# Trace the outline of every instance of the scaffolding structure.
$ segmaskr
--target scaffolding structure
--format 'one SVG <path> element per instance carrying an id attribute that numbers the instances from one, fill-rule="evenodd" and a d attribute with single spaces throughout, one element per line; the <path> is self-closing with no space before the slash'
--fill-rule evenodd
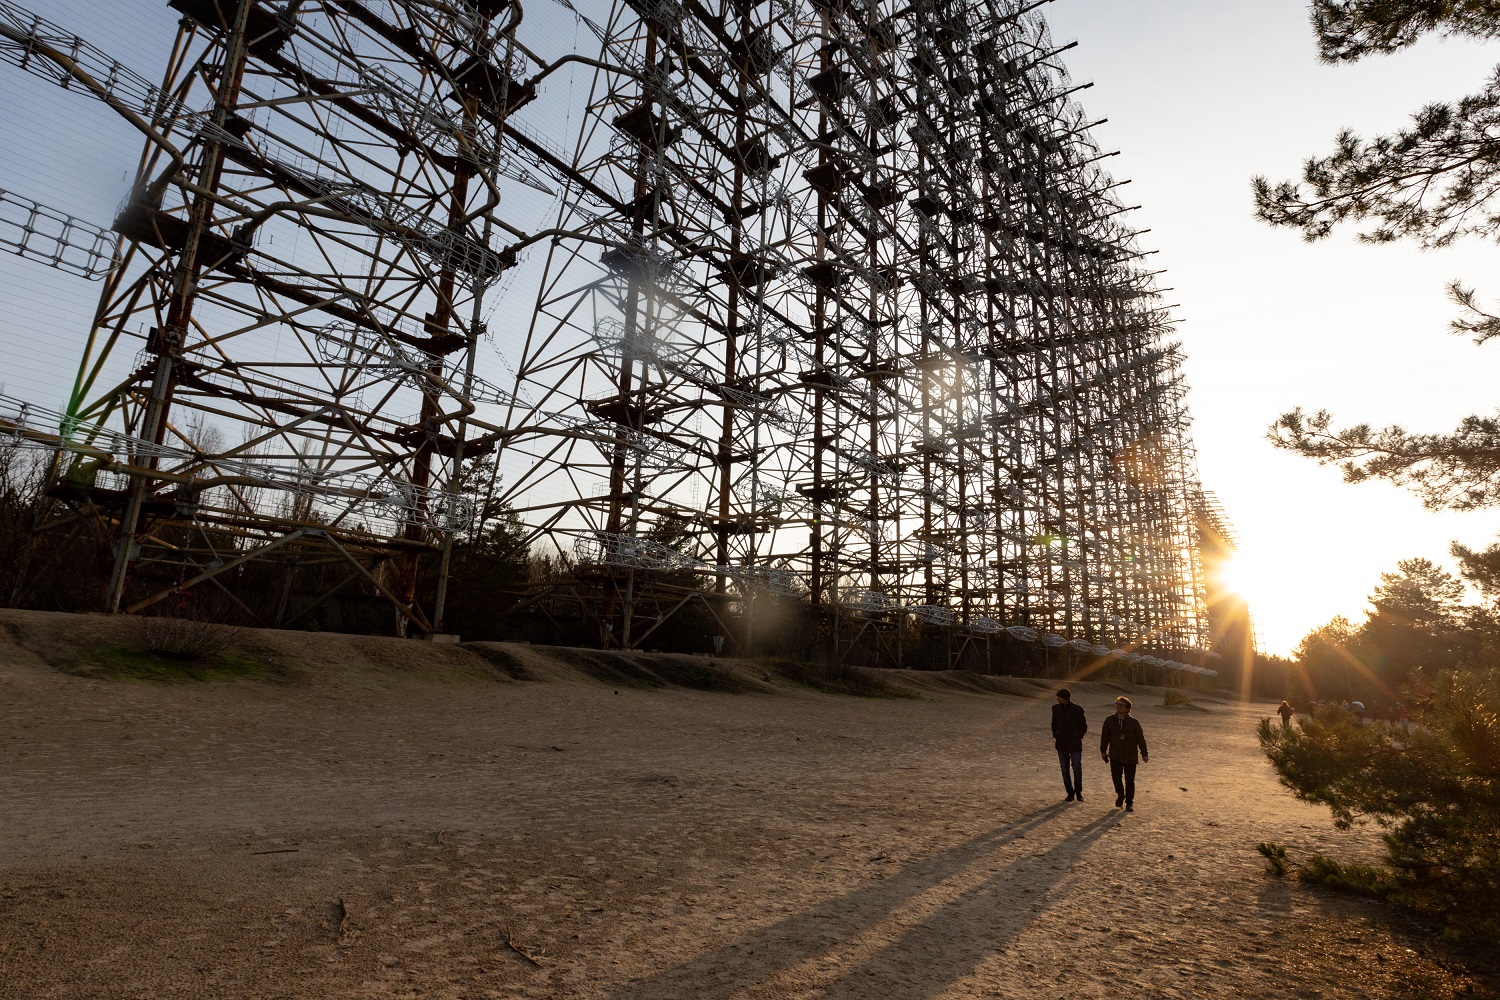
<path id="1" fill-rule="evenodd" d="M 329 587 L 377 587 L 407 628 L 441 630 L 448 550 L 473 519 L 463 463 L 490 455 L 497 473 L 484 500 L 516 512 L 525 547 L 564 556 L 568 578 L 538 581 L 510 610 L 566 602 L 595 623 L 601 645 L 634 648 L 688 602 L 700 601 L 735 647 L 754 647 L 758 605 L 797 606 L 822 623 L 833 655 L 900 664 L 903 643 L 943 636 L 952 662 L 988 636 L 1200 672 L 1213 640 L 1202 551 L 1206 531 L 1229 537 L 1198 482 L 1186 393 L 1170 319 L 1076 93 L 1035 1 L 1012 0 L 616 0 L 607 11 L 559 0 L 595 49 L 548 58 L 532 50 L 516 3 L 499 0 L 170 0 L 185 17 L 165 80 L 153 86 L 76 38 L 0 0 L 0 57 L 106 103 L 147 135 L 134 197 L 109 233 L 47 208 L 55 239 L 8 235 L 6 210 L 33 204 L 0 190 L 0 244 L 89 277 L 111 262 L 73 397 L 58 415 L 0 402 L 0 431 L 65 455 L 58 493 L 71 507 L 44 531 L 84 517 L 119 539 L 107 606 L 132 611 L 252 561 L 274 560 L 286 573 L 332 562 L 348 570 Z M 504 380 L 475 372 L 500 280 L 528 250 L 535 256 Z M 546 78 L 569 63 L 592 76 L 566 150 L 527 115 Z M 517 186 L 558 195 L 555 218 L 527 227 L 506 209 Z M 143 340 L 135 371 L 121 384 L 99 384 L 105 356 Z M 169 585 L 130 590 L 151 566 Z"/>
<path id="2" fill-rule="evenodd" d="M 907 618 L 931 628 L 1069 639 L 1088 649 L 1207 649 L 1209 634 L 1198 549 L 1202 507 L 1176 350 L 1163 309 L 1082 111 L 1035 4 L 927 0 L 909 5 L 780 1 L 741 4 L 632 0 L 594 28 L 602 49 L 560 230 L 591 233 L 610 245 L 555 243 L 518 368 L 517 409 L 537 433 L 503 445 L 525 455 L 505 494 L 541 533 L 576 534 L 579 564 L 616 571 L 604 642 L 632 646 L 669 596 L 644 592 L 667 565 L 696 568 L 715 594 L 748 605 L 762 582 L 804 587 L 807 601 L 846 623 L 845 645 L 884 625 L 898 644 Z M 559 397 L 578 398 L 594 433 L 550 432 L 540 410 Z M 549 501 L 542 487 L 564 471 L 578 489 Z M 670 536 L 676 563 L 659 551 Z"/>
<path id="3" fill-rule="evenodd" d="M 12 403 L 7 425 L 18 440 L 60 450 L 58 495 L 68 506 L 43 533 L 87 521 L 115 539 L 115 559 L 104 600 L 107 609 L 136 611 L 264 559 L 285 565 L 288 597 L 296 567 L 342 566 L 330 593 L 356 582 L 378 589 L 406 627 L 431 631 L 441 603 L 417 594 L 420 562 L 443 559 L 446 539 L 468 522 L 466 504 L 452 489 L 461 462 L 494 446 L 470 402 L 474 347 L 485 293 L 515 259 L 494 245 L 501 179 L 525 174 L 500 147 L 504 117 L 529 98 L 499 3 L 287 4 L 170 0 L 182 17 L 163 81 L 155 85 L 78 37 L 8 2 L 0 3 L 0 58 L 111 108 L 145 134 L 146 143 L 130 200 L 111 227 L 119 242 L 106 246 L 93 228 L 36 225 L 59 215 L 12 196 L 31 216 L 12 225 L 11 248 L 38 258 L 51 248 L 57 265 L 110 261 L 72 395 L 59 415 Z M 112 360 L 132 349 L 137 355 L 123 381 L 102 381 Z M 273 619 L 295 615 L 283 599 Z"/>

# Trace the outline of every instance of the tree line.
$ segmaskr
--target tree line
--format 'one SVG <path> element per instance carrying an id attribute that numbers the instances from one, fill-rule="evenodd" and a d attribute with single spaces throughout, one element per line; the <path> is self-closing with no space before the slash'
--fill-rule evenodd
<path id="1" fill-rule="evenodd" d="M 1396 701 L 1420 673 L 1481 670 L 1497 660 L 1500 648 L 1500 578 L 1460 554 L 1461 579 L 1427 558 L 1400 560 L 1395 571 L 1383 573 L 1369 598 L 1365 620 L 1357 624 L 1341 615 L 1307 633 L 1297 647 L 1283 683 L 1283 693 L 1299 707 L 1312 700 L 1360 701 L 1373 707 Z M 1477 586 L 1481 600 L 1466 601 L 1465 579 Z M 1476 554 L 1455 545 L 1455 553 Z"/>

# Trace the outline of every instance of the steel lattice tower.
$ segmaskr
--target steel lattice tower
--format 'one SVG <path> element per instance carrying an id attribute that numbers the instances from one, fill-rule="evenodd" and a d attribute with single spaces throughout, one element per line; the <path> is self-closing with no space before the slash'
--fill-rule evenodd
<path id="1" fill-rule="evenodd" d="M 270 4 L 172 0 L 183 17 L 164 81 L 155 86 L 54 26 L 3 4 L 6 49 L 23 66 L 106 103 L 148 139 L 132 197 L 113 227 L 119 238 L 73 393 L 58 427 L 34 410 L 18 414 L 17 423 L 60 435 L 66 462 L 61 477 L 70 518 L 92 520 L 119 539 L 106 604 L 134 611 L 257 561 L 273 558 L 292 568 L 341 565 L 333 591 L 357 579 L 382 593 L 405 624 L 432 628 L 434 588 L 417 600 L 421 560 L 441 561 L 445 539 L 467 516 L 451 489 L 457 464 L 494 446 L 473 415 L 472 359 L 483 294 L 514 259 L 491 246 L 506 159 L 497 145 L 505 116 L 530 97 L 514 76 L 501 4 L 331 3 Z M 139 351 L 129 377 L 113 385 L 99 380 L 113 354 Z"/>
<path id="2" fill-rule="evenodd" d="M 1200 648 L 1207 638 L 1196 549 L 1196 476 L 1174 345 L 1164 342 L 1168 324 L 1082 114 L 1042 20 L 1018 4 L 922 3 L 896 9 L 841 3 L 705 4 L 618 3 L 596 31 L 602 48 L 579 151 L 576 196 L 558 226 L 613 245 L 600 254 L 588 242 L 557 243 L 518 370 L 518 392 L 536 429 L 508 494 L 542 532 L 575 537 L 580 562 L 614 585 L 603 638 L 631 646 L 682 587 L 658 585 L 684 567 L 711 575 L 716 607 L 742 609 L 759 593 L 789 596 L 803 588 L 853 646 L 872 630 L 899 644 L 903 619 L 972 635 L 1060 633 L 1085 649 Z M 565 427 L 545 411 L 571 397 L 583 402 Z M 545 496 L 563 468 L 576 488 Z"/>
<path id="3" fill-rule="evenodd" d="M 26 441 L 62 447 L 72 508 L 121 538 L 111 600 L 130 609 L 275 555 L 291 591 L 293 567 L 347 566 L 328 586 L 374 586 L 420 631 L 440 627 L 446 549 L 471 518 L 459 481 L 463 461 L 494 456 L 492 497 L 516 513 L 533 552 L 556 552 L 573 571 L 535 584 L 516 607 L 566 607 L 595 621 L 602 645 L 638 646 L 684 605 L 700 601 L 733 645 L 753 646 L 758 608 L 804 608 L 835 657 L 901 663 L 904 643 L 940 644 L 953 664 L 1000 640 L 1161 666 L 1164 656 L 1198 661 L 1211 642 L 1200 540 L 1217 523 L 1198 483 L 1180 360 L 1168 317 L 1087 120 L 1036 3 L 1019 0 L 620 0 L 606 11 L 561 1 L 595 47 L 554 57 L 533 52 L 515 5 L 448 0 L 172 1 L 187 16 L 163 85 L 128 88 L 101 81 L 5 0 L 0 25 L 25 59 L 138 120 L 149 141 L 77 386 L 59 429 L 32 412 L 11 421 Z M 530 121 L 543 80 L 569 63 L 592 76 L 564 150 L 548 120 Z M 537 265 L 507 298 L 506 378 L 475 368 L 497 281 L 528 251 Z M 555 218 L 533 227 L 508 214 L 505 193 L 520 185 L 561 193 Z M 100 359 L 145 333 L 139 367 L 121 385 L 99 385 Z M 76 229 L 70 238 L 97 270 L 103 231 Z M 153 566 L 177 576 L 166 589 L 132 584 Z"/>

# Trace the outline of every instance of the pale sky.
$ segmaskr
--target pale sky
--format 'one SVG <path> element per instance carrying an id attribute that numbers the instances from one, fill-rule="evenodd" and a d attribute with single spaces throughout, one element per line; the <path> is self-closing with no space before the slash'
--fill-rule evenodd
<path id="1" fill-rule="evenodd" d="M 1351 228 L 1310 246 L 1295 231 L 1273 229 L 1253 219 L 1250 178 L 1296 179 L 1305 156 L 1326 154 L 1341 126 L 1368 135 L 1401 127 L 1423 103 L 1475 93 L 1500 59 L 1500 47 L 1430 40 L 1405 53 L 1332 67 L 1319 63 L 1303 0 L 1059 0 L 1043 8 L 1058 40 L 1080 42 L 1066 57 L 1075 81 L 1096 83 L 1078 96 L 1094 118 L 1110 119 L 1094 133 L 1104 147 L 1121 150 L 1110 171 L 1133 182 L 1124 191 L 1148 246 L 1179 309 L 1202 482 L 1218 495 L 1240 538 L 1248 594 L 1265 650 L 1284 654 L 1310 629 L 1341 613 L 1362 622 L 1366 594 L 1399 559 L 1420 555 L 1445 561 L 1454 538 L 1482 548 L 1500 531 L 1500 513 L 1435 514 L 1424 511 L 1415 498 L 1386 484 L 1345 485 L 1339 472 L 1271 448 L 1263 433 L 1279 414 L 1296 406 L 1330 409 L 1346 423 L 1400 424 L 1431 431 L 1449 430 L 1464 413 L 1494 413 L 1500 344 L 1480 348 L 1446 329 L 1456 310 L 1445 300 L 1444 284 L 1457 276 L 1478 287 L 1485 300 L 1500 301 L 1495 248 L 1477 243 L 1428 254 L 1411 245 L 1360 246 Z"/>
<path id="2" fill-rule="evenodd" d="M 1263 433 L 1278 414 L 1294 406 L 1328 407 L 1347 422 L 1400 423 L 1427 430 L 1447 430 L 1466 412 L 1493 412 L 1500 344 L 1481 349 L 1448 332 L 1444 282 L 1458 276 L 1479 287 L 1482 298 L 1500 302 L 1494 248 L 1479 243 L 1430 254 L 1408 245 L 1360 246 L 1351 229 L 1310 247 L 1294 232 L 1270 229 L 1252 218 L 1250 177 L 1294 178 L 1305 156 L 1325 153 L 1342 125 L 1370 134 L 1399 127 L 1422 102 L 1475 92 L 1500 58 L 1500 47 L 1432 41 L 1400 55 L 1337 68 L 1319 64 L 1302 0 L 1058 0 L 1043 8 L 1057 38 L 1081 43 L 1065 57 L 1076 81 L 1096 84 L 1078 96 L 1093 118 L 1109 118 L 1095 133 L 1102 146 L 1122 152 L 1108 164 L 1117 177 L 1133 179 L 1123 191 L 1150 248 L 1181 319 L 1202 480 L 1219 497 L 1239 533 L 1248 594 L 1265 650 L 1285 653 L 1310 629 L 1341 613 L 1361 621 L 1365 596 L 1398 559 L 1419 555 L 1444 560 L 1451 539 L 1483 547 L 1500 532 L 1500 512 L 1437 516 L 1392 486 L 1344 486 L 1338 472 L 1271 449 Z M 125 193 L 141 141 L 103 107 L 4 65 L 0 72 L 0 186 L 108 226 Z M 98 288 L 0 252 L 0 392 L 56 406 L 71 382 L 79 340 Z M 84 35 L 150 78 L 158 75 L 177 17 L 159 0 L 104 5 L 74 0 L 28 0 L 27 7 Z"/>

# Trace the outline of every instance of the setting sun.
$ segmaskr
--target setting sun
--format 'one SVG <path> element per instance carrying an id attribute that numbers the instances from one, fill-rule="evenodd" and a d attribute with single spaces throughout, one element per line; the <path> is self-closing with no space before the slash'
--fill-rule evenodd
<path id="1" fill-rule="evenodd" d="M 1283 635 L 1281 626 L 1288 622 L 1299 622 L 1298 607 L 1305 604 L 1305 596 L 1288 576 L 1286 565 L 1274 558 L 1274 554 L 1240 549 L 1217 567 L 1214 576 L 1222 590 L 1243 600 L 1256 627 L 1258 646 L 1269 640 L 1270 651 L 1279 653 L 1296 642 L 1295 635 Z M 1263 634 L 1267 625 L 1271 626 L 1272 635 Z"/>
<path id="2" fill-rule="evenodd" d="M 1237 552 L 1218 566 L 1217 573 L 1220 584 L 1227 590 L 1241 597 L 1253 608 L 1265 599 L 1272 598 L 1278 588 L 1278 576 L 1276 568 L 1256 558 L 1254 552 L 1241 550 Z"/>

